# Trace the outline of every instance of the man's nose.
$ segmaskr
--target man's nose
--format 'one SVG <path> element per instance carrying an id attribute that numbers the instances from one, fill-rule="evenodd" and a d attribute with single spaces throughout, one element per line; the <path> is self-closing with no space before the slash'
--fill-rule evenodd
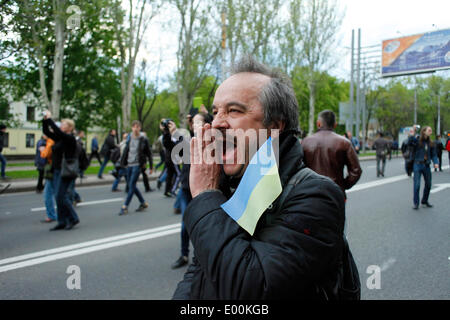
<path id="1" fill-rule="evenodd" d="M 230 128 L 230 126 L 227 120 L 227 118 L 225 114 L 221 112 L 218 112 L 214 117 L 212 124 L 212 128 L 219 129 L 226 129 Z"/>

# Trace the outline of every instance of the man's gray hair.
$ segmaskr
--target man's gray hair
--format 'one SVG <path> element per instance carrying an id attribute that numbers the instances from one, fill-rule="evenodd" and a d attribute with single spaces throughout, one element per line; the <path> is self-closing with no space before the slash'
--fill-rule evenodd
<path id="1" fill-rule="evenodd" d="M 257 61 L 251 56 L 245 56 L 232 67 L 231 73 L 232 75 L 245 72 L 256 73 L 262 74 L 270 77 L 270 81 L 264 86 L 260 93 L 259 100 L 263 107 L 264 117 L 263 123 L 267 128 L 272 124 L 280 121 L 285 124 L 284 130 L 299 130 L 298 115 L 298 104 L 292 85 L 291 81 L 287 76 L 277 69 L 272 69 Z"/>

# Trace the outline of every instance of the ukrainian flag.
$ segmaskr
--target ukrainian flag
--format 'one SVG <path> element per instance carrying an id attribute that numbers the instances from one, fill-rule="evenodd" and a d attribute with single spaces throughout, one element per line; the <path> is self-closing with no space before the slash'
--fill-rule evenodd
<path id="1" fill-rule="evenodd" d="M 228 201 L 221 205 L 222 209 L 244 229 L 252 236 L 254 232 L 258 221 L 263 213 L 282 192 L 282 188 L 271 138 L 271 136 L 259 149 L 252 158 L 234 194 Z"/>

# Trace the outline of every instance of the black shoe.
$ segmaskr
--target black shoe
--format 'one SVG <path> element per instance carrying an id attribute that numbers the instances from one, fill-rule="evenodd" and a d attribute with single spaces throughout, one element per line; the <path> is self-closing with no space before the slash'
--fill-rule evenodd
<path id="1" fill-rule="evenodd" d="M 161 181 L 158 180 L 157 183 L 157 189 L 160 190 L 161 186 L 162 182 L 161 184 Z"/>
<path id="2" fill-rule="evenodd" d="M 171 268 L 174 269 L 180 268 L 181 267 L 187 264 L 188 264 L 188 257 L 184 256 L 180 256 L 180 258 L 172 264 Z"/>
<path id="3" fill-rule="evenodd" d="M 164 195 L 167 197 L 171 198 L 172 196 L 173 195 L 169 192 L 165 192 Z"/>
<path id="4" fill-rule="evenodd" d="M 64 224 L 57 224 L 56 226 L 50 229 L 50 231 L 54 231 L 61 230 L 66 228 L 66 225 Z"/>
<path id="5" fill-rule="evenodd" d="M 174 214 L 181 214 L 181 209 L 177 208 L 174 208 Z"/>
<path id="6" fill-rule="evenodd" d="M 431 208 L 434 206 L 427 202 L 426 203 L 422 203 L 422 206 L 425 207 Z"/>
<path id="7" fill-rule="evenodd" d="M 98 179 L 103 179 L 103 177 L 102 176 L 98 176 Z"/>
<path id="8" fill-rule="evenodd" d="M 70 221 L 64 229 L 67 230 L 71 230 L 75 225 L 79 223 L 79 220 L 74 220 L 76 221 L 71 222 Z"/>
<path id="9" fill-rule="evenodd" d="M 416 206 L 416 203 L 413 207 L 414 210 L 418 210 L 419 209 L 419 205 L 417 204 Z"/>

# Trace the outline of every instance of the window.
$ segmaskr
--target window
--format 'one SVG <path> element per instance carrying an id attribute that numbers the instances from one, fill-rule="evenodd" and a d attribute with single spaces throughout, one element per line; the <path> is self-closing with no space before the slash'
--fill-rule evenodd
<path id="1" fill-rule="evenodd" d="M 34 148 L 35 146 L 35 134 L 33 134 L 27 133 L 26 136 L 26 148 Z"/>
<path id="2" fill-rule="evenodd" d="M 27 112 L 26 121 L 30 122 L 34 122 L 35 120 L 35 108 L 33 107 L 27 107 Z"/>
<path id="3" fill-rule="evenodd" d="M 7 132 L 6 131 L 3 135 L 4 140 L 3 145 L 4 148 L 8 148 L 9 146 L 9 133 Z"/>

